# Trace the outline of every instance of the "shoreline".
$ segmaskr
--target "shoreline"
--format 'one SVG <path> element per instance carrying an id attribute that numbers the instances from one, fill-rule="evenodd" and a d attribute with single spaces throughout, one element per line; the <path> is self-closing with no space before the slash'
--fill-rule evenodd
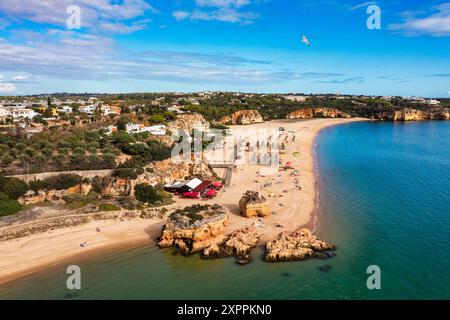
<path id="1" fill-rule="evenodd" d="M 22 238 L 0 242 L 0 285 L 37 273 L 42 272 L 48 267 L 58 265 L 79 258 L 85 260 L 100 252 L 128 249 L 156 243 L 156 239 L 160 234 L 164 221 L 160 220 L 145 221 L 141 220 L 117 221 L 109 220 L 91 222 L 80 226 L 53 230 L 46 233 L 33 235 Z M 272 239 L 284 230 L 276 229 L 268 224 L 281 219 L 291 232 L 302 226 L 309 228 L 314 232 L 319 218 L 318 205 L 320 197 L 318 188 L 319 174 L 317 164 L 317 138 L 323 129 L 336 125 L 370 120 L 359 118 L 349 119 L 332 119 L 284 120 L 275 120 L 261 124 L 239 126 L 239 128 L 280 126 L 280 124 L 289 128 L 293 128 L 302 134 L 295 146 L 305 148 L 301 159 L 305 168 L 301 168 L 302 188 L 304 180 L 308 188 L 304 188 L 300 196 L 301 201 L 296 197 L 291 200 L 286 208 L 277 208 L 281 213 L 268 219 L 267 228 L 258 246 L 267 241 Z M 225 205 L 230 212 L 230 223 L 225 233 L 229 233 L 254 221 L 240 216 L 236 211 L 236 204 L 241 195 L 242 190 L 252 188 L 250 174 L 257 172 L 258 166 L 245 165 L 239 172 L 233 175 L 234 182 L 226 192 L 222 193 L 210 202 Z M 193 204 L 191 200 L 181 199 L 173 206 Z M 85 248 L 80 248 L 79 243 L 86 241 L 90 244 Z M 102 229 L 98 234 L 94 230 L 98 227 Z M 303 124 L 301 131 L 298 124 Z"/>

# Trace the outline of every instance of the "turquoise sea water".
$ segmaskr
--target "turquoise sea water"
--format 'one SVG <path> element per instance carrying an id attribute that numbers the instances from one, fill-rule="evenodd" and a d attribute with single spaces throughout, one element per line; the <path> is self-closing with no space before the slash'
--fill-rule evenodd
<path id="1" fill-rule="evenodd" d="M 338 247 L 337 255 L 334 259 L 270 264 L 261 261 L 262 249 L 255 250 L 253 263 L 247 266 L 237 266 L 233 259 L 205 261 L 197 257 L 172 256 L 170 251 L 147 246 L 117 252 L 105 253 L 92 258 L 73 262 L 82 268 L 82 290 L 75 292 L 67 291 L 65 269 L 69 263 L 57 265 L 37 274 L 26 277 L 0 287 L 0 299 L 13 298 L 52 299 L 259 299 L 399 299 L 438 298 L 450 299 L 450 122 L 434 122 L 413 123 L 355 123 L 326 128 L 317 139 L 317 148 L 319 176 L 319 209 L 317 233 L 320 238 L 336 243 Z M 368 290 L 366 284 L 368 265 L 378 265 L 381 270 L 381 290 Z M 328 272 L 319 271 L 319 267 L 327 264 L 332 267 Z"/>

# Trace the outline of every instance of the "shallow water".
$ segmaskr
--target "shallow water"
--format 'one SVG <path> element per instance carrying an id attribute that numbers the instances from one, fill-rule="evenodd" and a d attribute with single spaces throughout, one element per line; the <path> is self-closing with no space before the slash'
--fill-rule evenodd
<path id="1" fill-rule="evenodd" d="M 243 267 L 235 264 L 233 259 L 217 260 L 202 260 L 197 256 L 188 258 L 172 255 L 170 251 L 147 246 L 116 252 L 104 253 L 88 260 L 72 262 L 82 267 L 82 290 L 74 292 L 66 289 L 66 263 L 49 268 L 43 272 L 23 278 L 0 287 L 0 298 L 63 299 L 298 299 L 377 299 L 450 298 L 450 122 L 435 121 L 415 123 L 354 123 L 326 128 L 317 139 L 319 179 L 319 209 L 317 233 L 320 238 L 336 243 L 338 247 L 337 256 L 329 260 L 314 260 L 273 264 L 263 262 L 261 249 L 253 251 L 254 263 Z M 378 265 L 381 270 L 381 290 L 369 290 L 366 285 L 368 265 Z M 319 271 L 320 267 L 326 265 L 327 272 Z"/>

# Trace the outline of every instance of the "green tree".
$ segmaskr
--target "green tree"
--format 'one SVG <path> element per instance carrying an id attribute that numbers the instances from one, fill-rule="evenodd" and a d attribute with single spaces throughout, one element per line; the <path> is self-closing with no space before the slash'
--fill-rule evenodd
<path id="1" fill-rule="evenodd" d="M 139 184 L 135 186 L 135 195 L 136 199 L 144 203 L 154 204 L 157 202 L 161 202 L 163 201 L 163 197 L 153 186 L 146 184 Z"/>
<path id="2" fill-rule="evenodd" d="M 23 181 L 17 178 L 11 177 L 5 177 L 2 175 L 0 175 L 0 192 L 4 193 L 6 195 L 11 199 L 18 199 L 28 191 L 28 185 Z"/>
<path id="3" fill-rule="evenodd" d="M 1 163 L 2 161 L 2 164 L 6 165 L 10 165 L 14 160 L 14 158 L 7 154 L 8 155 L 3 156 Z"/>
<path id="4" fill-rule="evenodd" d="M 122 115 L 116 122 L 116 124 L 117 130 L 121 131 L 125 131 L 126 129 L 126 125 L 132 121 L 128 115 Z"/>

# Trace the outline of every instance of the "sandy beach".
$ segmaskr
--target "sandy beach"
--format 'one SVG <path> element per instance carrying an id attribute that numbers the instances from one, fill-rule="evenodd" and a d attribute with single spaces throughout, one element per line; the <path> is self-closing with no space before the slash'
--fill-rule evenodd
<path id="1" fill-rule="evenodd" d="M 366 119 L 313 119 L 311 120 L 282 120 L 244 126 L 235 126 L 231 129 L 276 129 L 280 127 L 295 134 L 295 140 L 286 144 L 286 150 L 281 156 L 283 165 L 288 161 L 292 162 L 292 166 L 300 173 L 297 177 L 290 176 L 290 171 L 280 171 L 273 175 L 262 176 L 263 165 L 240 164 L 233 173 L 231 184 L 224 192 L 220 192 L 216 198 L 202 203 L 217 203 L 226 207 L 230 213 L 230 222 L 227 227 L 227 233 L 252 223 L 260 224 L 257 218 L 250 219 L 240 216 L 238 204 L 241 195 L 248 190 L 259 191 L 266 199 L 275 213 L 264 220 L 264 225 L 260 227 L 263 234 L 261 243 L 274 238 L 282 231 L 292 231 L 306 225 L 311 227 L 316 206 L 316 181 L 313 152 L 314 140 L 320 130 L 329 126 L 357 121 L 362 121 Z M 37 272 L 48 266 L 96 253 L 100 250 L 129 247 L 147 243 L 154 246 L 164 224 L 163 220 L 139 220 L 120 221 L 110 220 L 93 222 L 80 226 L 61 229 L 17 239 L 0 242 L 0 284 L 13 280 L 21 276 Z M 171 207 L 182 207 L 196 203 L 191 199 L 178 199 Z M 300 190 L 294 186 L 294 179 L 298 179 Z M 90 244 L 84 248 L 80 246 L 81 241 Z M 95 228 L 100 228 L 102 232 L 97 232 Z"/>

